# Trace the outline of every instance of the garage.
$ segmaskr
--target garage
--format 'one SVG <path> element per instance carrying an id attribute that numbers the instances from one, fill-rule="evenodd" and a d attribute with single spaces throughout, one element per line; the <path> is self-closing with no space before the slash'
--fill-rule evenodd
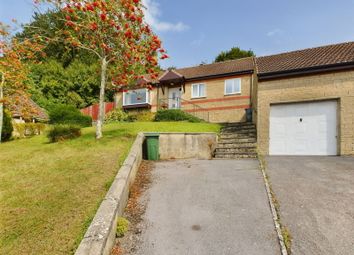
<path id="1" fill-rule="evenodd" d="M 269 155 L 337 155 L 337 101 L 331 100 L 332 101 L 310 102 L 302 103 L 280 104 L 271 105 L 270 110 L 270 126 Z"/>

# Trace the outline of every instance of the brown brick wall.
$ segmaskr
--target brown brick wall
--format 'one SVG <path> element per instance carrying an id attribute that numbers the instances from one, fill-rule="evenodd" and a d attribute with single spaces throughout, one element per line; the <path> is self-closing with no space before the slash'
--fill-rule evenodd
<path id="1" fill-rule="evenodd" d="M 270 105 L 275 103 L 290 102 L 313 101 L 319 100 L 334 99 L 338 100 L 338 150 L 341 155 L 354 155 L 354 71 L 342 72 L 323 74 L 293 78 L 258 82 L 257 118 L 258 146 L 261 153 L 265 154 L 269 154 L 269 123 Z"/>
<path id="2" fill-rule="evenodd" d="M 244 75 L 240 76 L 232 76 L 225 78 L 209 79 L 186 83 L 185 90 L 182 94 L 182 109 L 195 115 L 201 118 L 205 118 L 209 113 L 209 121 L 218 123 L 223 122 L 239 122 L 245 120 L 245 108 L 249 107 L 251 103 L 251 89 L 252 75 Z M 241 78 L 241 93 L 233 95 L 224 95 L 225 79 L 231 79 L 233 78 Z M 161 88 L 152 90 L 150 93 L 152 107 L 151 110 L 155 113 L 160 99 L 167 99 L 169 94 L 168 87 L 165 87 L 163 93 Z M 206 97 L 198 99 L 191 99 L 191 86 L 195 83 L 204 83 L 206 86 Z M 115 99 L 117 107 L 122 107 L 122 92 L 116 93 L 116 99 Z"/>
<path id="3" fill-rule="evenodd" d="M 245 108 L 250 107 L 251 83 L 251 79 L 252 75 L 244 75 L 240 76 L 231 76 L 226 78 L 222 78 L 202 80 L 187 83 L 185 87 L 185 92 L 182 97 L 183 99 L 182 108 L 187 111 L 194 111 L 194 108 L 198 109 L 198 105 L 200 107 L 199 111 L 204 111 L 209 113 L 209 121 L 218 123 L 225 122 L 239 122 L 245 120 Z M 241 78 L 241 93 L 233 95 L 224 95 L 225 79 Z M 204 83 L 206 86 L 206 98 L 195 99 L 191 98 L 191 86 L 196 83 Z M 197 108 L 193 106 L 197 104 Z"/>

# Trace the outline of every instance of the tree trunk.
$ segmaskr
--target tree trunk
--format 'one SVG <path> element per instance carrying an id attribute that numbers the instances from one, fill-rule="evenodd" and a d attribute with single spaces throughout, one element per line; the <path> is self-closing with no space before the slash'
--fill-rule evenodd
<path id="1" fill-rule="evenodd" d="M 2 140 L 2 136 L 1 133 L 2 135 L 3 119 L 4 112 L 3 107 L 3 88 L 1 84 L 0 87 L 0 144 Z"/>
<path id="2" fill-rule="evenodd" d="M 108 64 L 106 58 L 103 58 L 101 64 L 101 83 L 100 87 L 99 106 L 99 110 L 96 128 L 96 139 L 99 139 L 103 137 L 102 130 L 105 114 L 104 110 L 105 104 L 105 90 L 106 82 L 107 64 Z"/>

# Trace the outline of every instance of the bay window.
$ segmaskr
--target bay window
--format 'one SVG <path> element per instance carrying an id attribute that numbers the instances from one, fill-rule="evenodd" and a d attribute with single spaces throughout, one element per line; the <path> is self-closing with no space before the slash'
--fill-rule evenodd
<path id="1" fill-rule="evenodd" d="M 149 90 L 147 89 L 138 89 L 134 90 L 130 90 L 125 92 L 123 92 L 123 106 L 128 106 L 144 104 L 149 104 Z"/>

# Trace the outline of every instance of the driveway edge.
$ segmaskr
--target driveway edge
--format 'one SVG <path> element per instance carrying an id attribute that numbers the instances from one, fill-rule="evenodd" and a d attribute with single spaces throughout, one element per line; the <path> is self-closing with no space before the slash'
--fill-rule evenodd
<path id="1" fill-rule="evenodd" d="M 287 255 L 289 254 L 286 246 L 285 243 L 281 225 L 280 220 L 276 206 L 274 202 L 276 199 L 273 194 L 271 190 L 270 181 L 269 183 L 268 177 L 265 170 L 265 161 L 263 156 L 258 154 L 258 158 L 259 164 L 263 177 L 268 198 L 268 200 L 273 218 L 273 220 L 277 234 L 280 247 L 282 255 Z"/>
<path id="2" fill-rule="evenodd" d="M 122 215 L 128 199 L 130 186 L 131 186 L 135 178 L 137 172 L 142 161 L 143 154 L 142 147 L 145 137 L 143 133 L 139 133 L 127 157 L 115 178 L 110 188 L 96 213 L 96 214 L 75 253 L 75 255 L 106 255 L 110 254 L 115 241 L 118 216 Z"/>

